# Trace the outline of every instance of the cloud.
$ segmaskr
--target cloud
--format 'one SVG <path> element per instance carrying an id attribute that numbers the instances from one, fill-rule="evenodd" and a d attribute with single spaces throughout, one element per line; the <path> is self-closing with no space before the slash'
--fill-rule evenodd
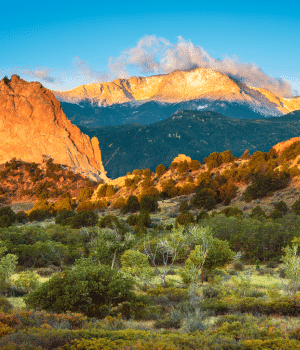
<path id="1" fill-rule="evenodd" d="M 60 82 L 59 78 L 51 76 L 50 75 L 50 69 L 46 68 L 44 68 L 44 69 L 32 71 L 30 70 L 23 70 L 19 73 L 25 75 L 32 76 L 37 79 L 40 80 L 44 81 L 48 83 L 55 84 L 60 83 Z"/>
<path id="2" fill-rule="evenodd" d="M 94 83 L 94 82 L 98 83 L 111 80 L 112 79 L 112 75 L 110 73 L 98 72 L 90 68 L 85 61 L 84 61 L 77 56 L 72 59 L 72 64 L 76 71 L 86 80 L 90 83 Z"/>
<path id="3" fill-rule="evenodd" d="M 128 68 L 137 70 L 139 74 L 164 74 L 169 73 L 175 70 L 182 70 L 200 67 L 212 69 L 227 75 L 248 85 L 256 87 L 265 88 L 276 94 L 288 97 L 293 96 L 293 91 L 289 82 L 269 76 L 263 70 L 253 63 L 245 63 L 241 61 L 235 56 L 232 58 L 225 56 L 221 59 L 217 59 L 210 56 L 201 46 L 195 45 L 190 41 L 179 36 L 177 44 L 171 44 L 166 38 L 159 38 L 154 35 L 150 36 L 146 35 L 133 47 L 124 51 L 116 58 L 110 58 L 108 66 L 113 76 L 120 78 L 129 78 Z"/>

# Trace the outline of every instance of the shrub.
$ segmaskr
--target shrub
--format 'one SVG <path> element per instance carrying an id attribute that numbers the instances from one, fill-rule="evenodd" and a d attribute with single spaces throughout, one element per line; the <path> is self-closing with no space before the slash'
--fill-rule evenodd
<path id="1" fill-rule="evenodd" d="M 102 184 L 97 191 L 97 197 L 100 198 L 105 197 L 106 195 L 107 186 L 109 185 L 106 184 Z"/>
<path id="2" fill-rule="evenodd" d="M 129 212 L 134 213 L 140 210 L 140 204 L 137 197 L 132 195 L 127 199 L 127 201 L 126 206 L 125 204 L 121 210 L 122 213 L 125 214 Z"/>
<path id="3" fill-rule="evenodd" d="M 228 163 L 233 161 L 234 160 L 234 156 L 232 155 L 230 150 L 228 150 L 221 153 L 222 160 L 222 163 Z"/>
<path id="4" fill-rule="evenodd" d="M 105 196 L 108 197 L 110 197 L 114 195 L 115 193 L 115 189 L 113 185 L 108 185 L 107 187 Z"/>
<path id="5" fill-rule="evenodd" d="M 187 211 L 189 209 L 189 205 L 187 200 L 185 200 L 181 202 L 179 208 L 179 212 Z"/>
<path id="6" fill-rule="evenodd" d="M 0 296 L 0 311 L 6 313 L 12 310 L 13 309 L 13 305 L 4 297 Z M 1 339 L 1 335 L 0 337 Z"/>
<path id="7" fill-rule="evenodd" d="M 191 171 L 199 170 L 201 165 L 200 161 L 197 160 L 193 160 L 189 163 L 189 167 Z"/>
<path id="8" fill-rule="evenodd" d="M 254 208 L 253 208 L 250 214 L 250 217 L 253 218 L 259 218 L 257 219 L 261 218 L 266 217 L 266 215 L 263 209 L 258 205 Z"/>
<path id="9" fill-rule="evenodd" d="M 0 228 L 7 228 L 11 226 L 12 224 L 12 222 L 9 216 L 7 215 L 2 215 L 0 218 Z"/>
<path id="10" fill-rule="evenodd" d="M 92 190 L 86 187 L 82 188 L 81 187 L 80 192 L 78 198 L 78 199 L 80 202 L 84 201 L 92 197 L 93 192 Z"/>
<path id="11" fill-rule="evenodd" d="M 51 217 L 51 213 L 50 212 L 45 210 L 41 210 L 37 209 L 38 210 L 32 210 L 28 216 L 29 221 L 31 222 L 35 221 L 39 221 L 39 222 Z"/>
<path id="12" fill-rule="evenodd" d="M 235 207 L 228 207 L 224 209 L 219 212 L 221 214 L 225 214 L 227 217 L 236 216 L 236 217 L 243 216 L 243 212 L 239 209 Z"/>
<path id="13" fill-rule="evenodd" d="M 150 213 L 146 211 L 144 212 L 139 215 L 139 219 L 137 225 L 140 226 L 147 227 L 148 229 L 151 225 L 151 218 L 149 214 Z"/>
<path id="14" fill-rule="evenodd" d="M 159 164 L 156 168 L 156 173 L 158 177 L 160 177 L 166 172 L 166 168 L 163 164 Z"/>
<path id="15" fill-rule="evenodd" d="M 35 308 L 38 306 L 45 310 L 53 310 L 58 313 L 69 311 L 74 312 L 79 312 L 91 317 L 100 317 L 107 316 L 110 307 L 115 306 L 125 301 L 135 300 L 135 296 L 133 289 L 134 284 L 132 278 L 125 277 L 123 273 L 104 265 L 96 266 L 92 266 L 85 267 L 81 266 L 72 271 L 66 271 L 55 275 L 37 289 L 24 298 L 26 305 L 31 308 Z"/>
<path id="16" fill-rule="evenodd" d="M 280 201 L 275 207 L 275 209 L 280 210 L 278 211 L 282 212 L 283 215 L 287 214 L 288 210 L 288 208 L 285 202 L 284 201 Z"/>
<path id="17" fill-rule="evenodd" d="M 95 200 L 97 201 L 93 202 L 94 206 L 94 209 L 102 209 L 106 208 L 108 204 L 106 200 L 107 199 L 103 199 L 101 200 Z"/>
<path id="18" fill-rule="evenodd" d="M 269 216 L 271 219 L 276 219 L 281 218 L 283 217 L 283 213 L 277 209 L 274 209 Z"/>
<path id="19" fill-rule="evenodd" d="M 16 219 L 18 223 L 26 223 L 28 220 L 28 215 L 23 211 L 19 211 L 16 215 Z"/>
<path id="20" fill-rule="evenodd" d="M 193 214 L 188 211 L 184 211 L 176 218 L 175 223 L 175 227 L 179 225 L 187 226 L 188 225 L 195 222 L 195 220 Z"/>
<path id="21" fill-rule="evenodd" d="M 126 201 L 124 197 L 119 197 L 118 199 L 113 202 L 112 207 L 115 209 L 119 209 L 125 205 L 126 203 Z"/>
<path id="22" fill-rule="evenodd" d="M 11 223 L 15 222 L 17 218 L 17 217 L 14 211 L 8 206 L 0 208 L 0 219 L 3 216 L 8 216 Z"/>
<path id="23" fill-rule="evenodd" d="M 72 220 L 72 225 L 71 223 L 72 228 L 76 228 L 87 227 L 95 226 L 97 224 L 98 218 L 97 214 L 92 211 L 84 211 L 75 215 Z"/>
<path id="24" fill-rule="evenodd" d="M 218 298 L 220 294 L 221 290 L 221 288 L 217 286 L 207 285 L 209 286 L 204 287 L 203 290 L 203 296 L 205 299 L 212 298 Z"/>
<path id="25" fill-rule="evenodd" d="M 223 158 L 221 154 L 217 152 L 216 152 L 209 154 L 209 157 L 205 157 L 204 160 L 204 161 L 207 165 L 209 170 L 213 170 L 212 169 L 217 167 L 221 165 L 223 161 Z"/>
<path id="26" fill-rule="evenodd" d="M 56 216 L 55 221 L 56 224 L 59 225 L 65 226 L 71 224 L 71 221 L 66 219 L 70 219 L 72 218 L 77 214 L 71 210 L 64 210 L 66 211 L 62 211 Z"/>
<path id="27" fill-rule="evenodd" d="M 62 211 L 71 211 L 73 208 L 75 204 L 75 201 L 69 197 L 65 197 L 58 201 L 53 204 L 53 207 L 54 211 L 58 213 Z"/>
<path id="28" fill-rule="evenodd" d="M 245 268 L 242 262 L 238 261 L 234 263 L 233 266 L 234 270 L 239 271 L 244 271 L 245 269 Z"/>
<path id="29" fill-rule="evenodd" d="M 147 178 L 147 177 L 151 177 L 151 173 L 152 174 L 150 169 L 148 168 L 147 168 L 142 171 L 142 175 Z"/>
<path id="30" fill-rule="evenodd" d="M 138 169 L 136 169 L 132 171 L 133 176 L 134 175 L 138 175 L 136 176 L 142 175 L 142 170 Z"/>
<path id="31" fill-rule="evenodd" d="M 187 160 L 183 160 L 185 161 L 180 162 L 177 166 L 178 173 L 181 174 L 186 174 L 189 168 L 189 166 L 187 162 Z"/>
<path id="32" fill-rule="evenodd" d="M 48 211 L 49 213 L 53 212 L 53 206 L 44 199 L 45 200 L 40 200 L 36 202 L 33 206 L 32 210 L 34 211 L 35 210 Z"/>
<path id="33" fill-rule="evenodd" d="M 274 268 L 272 269 L 277 268 L 278 264 L 276 261 L 269 261 L 266 265 L 267 268 Z"/>
<path id="34" fill-rule="evenodd" d="M 80 202 L 76 208 L 76 211 L 79 212 L 87 211 L 91 211 L 95 209 L 94 204 L 94 202 L 88 201 L 82 201 L 84 202 Z"/>
<path id="35" fill-rule="evenodd" d="M 178 329 L 181 327 L 181 318 L 179 317 L 166 317 L 168 318 L 158 319 L 158 320 L 154 322 L 153 327 L 157 329 L 163 328 L 167 329 L 171 328 Z"/>
<path id="36" fill-rule="evenodd" d="M 182 195 L 189 194 L 193 193 L 196 187 L 197 186 L 193 183 L 186 183 L 180 188 L 179 189 L 179 195 Z"/>
<path id="37" fill-rule="evenodd" d="M 135 214 L 128 216 L 126 220 L 127 222 L 130 226 L 134 226 L 137 225 L 137 224 L 139 220 L 139 215 Z"/>
<path id="38" fill-rule="evenodd" d="M 16 287 L 22 290 L 24 290 L 25 293 L 28 293 L 32 291 L 37 288 L 40 284 L 39 277 L 32 271 L 26 271 L 19 273 L 17 277 L 13 282 Z"/>
<path id="39" fill-rule="evenodd" d="M 300 199 L 298 199 L 298 200 L 294 202 L 292 206 L 292 210 L 294 211 L 296 215 L 300 215 Z"/>
<path id="40" fill-rule="evenodd" d="M 150 196 L 146 196 L 144 197 L 143 197 L 140 203 L 140 209 L 141 213 L 144 212 L 156 212 L 158 207 L 158 204 L 156 199 Z"/>
<path id="41" fill-rule="evenodd" d="M 204 219 L 210 218 L 209 217 L 209 213 L 208 215 L 207 211 L 203 210 L 201 212 L 197 214 L 196 221 L 197 223 Z"/>
<path id="42" fill-rule="evenodd" d="M 143 189 L 143 190 L 139 196 L 140 200 L 141 199 L 146 196 L 149 196 L 154 198 L 158 198 L 160 194 L 159 190 L 153 186 L 151 186 L 145 189 Z"/>

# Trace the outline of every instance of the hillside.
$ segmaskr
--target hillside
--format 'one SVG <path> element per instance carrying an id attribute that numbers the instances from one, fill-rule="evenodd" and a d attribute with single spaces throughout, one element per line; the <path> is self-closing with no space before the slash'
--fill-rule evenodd
<path id="1" fill-rule="evenodd" d="M 125 175 L 128 171 L 149 167 L 153 172 L 158 164 L 170 164 L 177 155 L 182 153 L 196 160 L 203 161 L 211 152 L 222 152 L 229 149 L 234 156 L 239 156 L 247 149 L 252 153 L 256 151 L 268 151 L 274 144 L 300 135 L 300 111 L 293 112 L 279 118 L 275 117 L 271 118 L 254 120 L 240 119 L 232 119 L 215 112 L 193 111 L 184 110 L 177 112 L 167 119 L 148 126 L 131 124 L 120 126 L 108 126 L 101 128 L 79 127 L 83 132 L 91 137 L 96 136 L 101 140 L 101 145 L 103 163 L 109 177 L 114 178 Z"/>

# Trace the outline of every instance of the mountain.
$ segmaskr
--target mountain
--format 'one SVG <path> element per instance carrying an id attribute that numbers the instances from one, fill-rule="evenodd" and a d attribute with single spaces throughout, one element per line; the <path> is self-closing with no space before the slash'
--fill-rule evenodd
<path id="1" fill-rule="evenodd" d="M 300 108 L 300 98 L 285 98 L 274 94 L 266 89 L 248 86 L 224 74 L 205 68 L 197 68 L 183 71 L 178 70 L 168 74 L 145 77 L 133 77 L 129 79 L 117 79 L 112 82 L 83 85 L 69 91 L 53 91 L 54 95 L 62 102 L 81 105 L 82 109 L 65 104 L 63 108 L 70 119 L 75 116 L 74 123 L 82 125 L 86 123 L 95 127 L 133 122 L 145 124 L 150 124 L 166 118 L 179 109 L 187 109 L 210 110 L 223 113 L 227 116 L 237 118 L 257 118 L 273 116 L 280 116 Z"/>
<path id="2" fill-rule="evenodd" d="M 83 132 L 91 137 L 95 136 L 101 139 L 101 147 L 104 166 L 110 178 L 116 178 L 124 175 L 129 171 L 136 169 L 143 169 L 149 167 L 153 172 L 158 164 L 169 165 L 178 154 L 184 154 L 195 160 L 201 161 L 212 152 L 222 152 L 229 149 L 234 156 L 239 156 L 247 149 L 252 153 L 256 151 L 267 151 L 277 143 L 300 135 L 300 110 L 290 113 L 279 118 L 275 117 L 254 120 L 250 119 L 232 119 L 215 112 L 182 110 L 175 113 L 169 118 L 154 124 L 149 125 L 131 124 L 119 126 L 107 126 L 102 128 L 80 127 Z"/>
<path id="3" fill-rule="evenodd" d="M 24 161 L 40 163 L 47 157 L 53 158 L 54 162 L 70 167 L 74 170 L 94 179 L 106 178 L 101 156 L 98 139 L 94 136 L 91 140 L 89 136 L 85 135 L 74 125 L 69 121 L 63 112 L 60 103 L 51 92 L 45 88 L 38 82 L 27 82 L 21 79 L 17 75 L 13 75 L 10 80 L 6 78 L 0 81 L 0 137 L 1 141 L 0 152 L 0 164 L 8 161 L 15 157 Z"/>

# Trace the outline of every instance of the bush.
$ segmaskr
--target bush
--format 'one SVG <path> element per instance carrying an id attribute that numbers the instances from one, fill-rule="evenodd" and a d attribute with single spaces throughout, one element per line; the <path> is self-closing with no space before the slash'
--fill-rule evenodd
<path id="1" fill-rule="evenodd" d="M 131 226 L 133 226 L 137 225 L 137 224 L 139 220 L 139 215 L 135 214 L 128 216 L 127 220 L 126 218 L 127 223 Z"/>
<path id="2" fill-rule="evenodd" d="M 127 199 L 127 201 L 126 206 L 125 204 L 121 210 L 121 213 L 124 214 L 128 213 L 129 212 L 134 213 L 140 210 L 140 204 L 137 197 L 132 195 Z"/>
<path id="3" fill-rule="evenodd" d="M 183 160 L 185 161 L 181 161 L 177 166 L 177 170 L 179 174 L 186 174 L 189 168 L 189 166 L 187 162 L 187 160 Z"/>
<path id="4" fill-rule="evenodd" d="M 203 288 L 203 295 L 204 299 L 213 298 L 218 298 L 220 294 L 221 290 L 221 288 L 217 286 L 213 286 L 209 285 Z"/>
<path id="5" fill-rule="evenodd" d="M 71 221 L 66 219 L 71 219 L 77 214 L 71 210 L 64 210 L 66 211 L 62 211 L 56 216 L 55 220 L 55 224 L 65 226 L 71 224 Z"/>
<path id="6" fill-rule="evenodd" d="M 284 201 L 280 201 L 275 207 L 275 209 L 280 210 L 278 211 L 282 212 L 283 215 L 287 214 L 288 210 L 288 208 L 285 202 Z"/>
<path id="7" fill-rule="evenodd" d="M 40 222 L 45 220 L 46 219 L 51 217 L 51 213 L 49 211 L 43 210 L 39 210 L 39 209 L 37 210 L 32 210 L 28 216 L 29 221 L 31 222 L 35 221 L 39 221 Z"/>
<path id="8" fill-rule="evenodd" d="M 109 228 L 113 229 L 115 224 L 118 228 L 121 225 L 119 220 L 117 216 L 113 215 L 107 215 L 103 217 L 99 220 L 99 227 L 104 228 L 108 227 Z"/>
<path id="9" fill-rule="evenodd" d="M 67 311 L 76 312 L 80 312 L 87 316 L 94 317 L 106 317 L 111 307 L 123 302 L 134 300 L 135 296 L 133 289 L 134 284 L 132 278 L 126 277 L 121 272 L 104 265 L 96 266 L 92 266 L 76 268 L 72 271 L 66 271 L 55 275 L 37 289 L 24 298 L 26 305 L 31 308 L 40 307 L 45 310 L 53 310 L 58 313 L 63 313 Z"/>
<path id="10" fill-rule="evenodd" d="M 210 218 L 209 217 L 209 213 L 208 215 L 207 211 L 203 210 L 201 212 L 197 214 L 196 221 L 197 223 L 204 219 Z"/>
<path id="11" fill-rule="evenodd" d="M 102 184 L 97 191 L 97 198 L 101 198 L 106 196 L 107 184 Z"/>
<path id="12" fill-rule="evenodd" d="M 292 210 L 294 211 L 296 215 L 300 215 L 300 199 L 298 199 L 298 200 L 294 202 L 292 206 Z"/>
<path id="13" fill-rule="evenodd" d="M 221 214 L 225 214 L 227 217 L 236 216 L 236 217 L 243 216 L 243 214 L 242 210 L 239 209 L 235 207 L 228 207 L 224 209 L 219 212 Z"/>
<path id="14" fill-rule="evenodd" d="M 204 160 L 204 161 L 207 165 L 209 170 L 213 170 L 212 169 L 217 167 L 221 165 L 223 161 L 223 158 L 221 154 L 217 152 L 216 152 L 209 154 L 209 157 L 205 157 Z"/>
<path id="15" fill-rule="evenodd" d="M 278 267 L 278 263 L 275 261 L 269 261 L 268 263 L 267 261 L 266 267 L 269 268 L 273 268 L 273 269 Z"/>
<path id="16" fill-rule="evenodd" d="M 143 197 L 140 203 L 140 209 L 141 213 L 144 212 L 156 212 L 158 207 L 158 204 L 156 199 L 150 196 L 146 196 L 144 197 Z"/>
<path id="17" fill-rule="evenodd" d="M 26 223 L 28 220 L 28 215 L 23 211 L 19 211 L 16 215 L 16 219 L 18 223 Z"/>
<path id="18" fill-rule="evenodd" d="M 16 287 L 22 290 L 24 290 L 25 293 L 28 293 L 32 291 L 37 288 L 40 284 L 39 277 L 32 271 L 26 271 L 19 273 L 17 277 L 13 282 Z"/>
<path id="19" fill-rule="evenodd" d="M 126 203 L 126 202 L 125 198 L 121 197 L 118 198 L 118 199 L 114 201 L 112 205 L 113 209 L 119 209 L 123 207 Z"/>
<path id="20" fill-rule="evenodd" d="M 14 211 L 8 206 L 0 208 L 0 227 L 7 227 L 11 226 L 11 224 L 15 222 L 17 218 L 17 217 Z M 6 217 L 2 220 L 1 221 L 1 217 Z"/>
<path id="21" fill-rule="evenodd" d="M 277 209 L 274 209 L 269 216 L 271 219 L 276 219 L 281 218 L 283 217 L 283 213 Z"/>
<path id="22" fill-rule="evenodd" d="M 77 212 L 90 211 L 94 210 L 95 209 L 94 202 L 88 201 L 85 201 L 81 202 L 77 205 L 76 210 Z"/>
<path id="23" fill-rule="evenodd" d="M 132 171 L 133 176 L 134 175 L 138 175 L 136 176 L 142 175 L 142 173 L 143 171 L 139 169 L 136 169 Z"/>
<path id="24" fill-rule="evenodd" d="M 179 195 L 185 195 L 193 193 L 195 191 L 196 185 L 193 183 L 186 183 L 181 187 L 179 187 Z"/>
<path id="25" fill-rule="evenodd" d="M 191 171 L 199 170 L 201 165 L 200 161 L 197 160 L 193 160 L 189 163 L 189 167 Z"/>
<path id="26" fill-rule="evenodd" d="M 252 218 L 256 218 L 259 219 L 265 217 L 266 217 L 266 215 L 263 209 L 258 205 L 254 208 L 253 208 L 250 214 L 251 219 Z"/>
<path id="27" fill-rule="evenodd" d="M 156 168 L 156 173 L 158 177 L 160 177 L 166 172 L 166 168 L 163 164 L 159 164 Z"/>
<path id="28" fill-rule="evenodd" d="M 94 192 L 90 189 L 86 187 L 85 188 L 81 188 L 80 191 L 78 198 L 78 202 L 79 201 L 81 202 L 86 200 L 90 198 L 91 198 L 91 197 L 93 193 Z"/>
<path id="29" fill-rule="evenodd" d="M 195 222 L 195 220 L 193 214 L 188 211 L 184 211 L 176 218 L 175 223 L 175 227 L 179 225 L 177 224 L 186 226 L 188 225 Z"/>
<path id="30" fill-rule="evenodd" d="M 72 220 L 71 227 L 74 228 L 89 227 L 94 226 L 97 224 L 98 218 L 97 214 L 92 211 L 84 211 L 75 215 Z"/>
<path id="31" fill-rule="evenodd" d="M 189 205 L 187 200 L 185 200 L 181 202 L 179 208 L 179 212 L 187 211 L 189 209 Z"/>
<path id="32" fill-rule="evenodd" d="M 75 205 L 75 201 L 69 197 L 66 197 L 54 203 L 53 208 L 56 213 L 58 213 L 62 211 L 71 211 Z"/>
<path id="33" fill-rule="evenodd" d="M 13 309 L 13 305 L 4 297 L 0 296 L 0 311 L 6 313 L 12 310 Z M 1 334 L 0 337 L 1 339 Z"/>
<path id="34" fill-rule="evenodd" d="M 245 268 L 242 262 L 237 261 L 237 263 L 236 261 L 233 265 L 234 270 L 239 271 L 244 271 L 245 269 Z"/>
<path id="35" fill-rule="evenodd" d="M 106 197 L 110 197 L 114 195 L 115 193 L 115 189 L 113 185 L 107 185 L 106 193 L 105 195 Z"/>

